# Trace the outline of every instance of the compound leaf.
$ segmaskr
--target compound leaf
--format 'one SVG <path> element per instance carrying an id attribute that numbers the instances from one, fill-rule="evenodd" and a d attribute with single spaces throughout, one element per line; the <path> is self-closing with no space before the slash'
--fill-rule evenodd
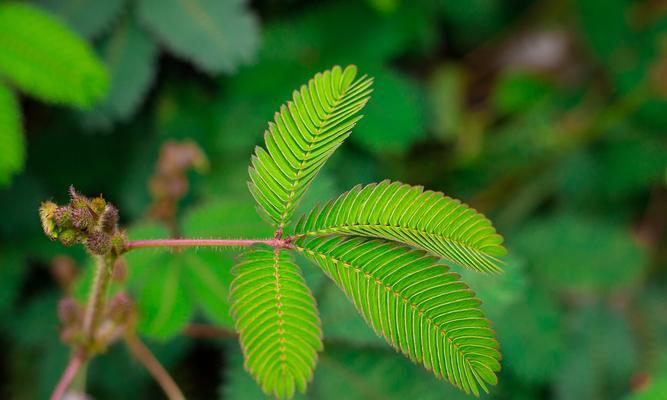
<path id="1" fill-rule="evenodd" d="M 15 173 L 23 169 L 25 158 L 25 146 L 23 133 L 21 111 L 17 100 L 13 92 L 0 81 L 0 149 L 2 149 L 2 155 L 0 158 L 0 187 L 9 184 L 11 176 Z"/>
<path id="2" fill-rule="evenodd" d="M 483 272 L 500 272 L 498 257 L 506 255 L 506 251 L 502 244 L 503 239 L 496 231 L 488 219 L 468 206 L 439 192 L 423 191 L 422 187 L 387 180 L 363 186 L 359 185 L 326 204 L 322 209 L 317 207 L 301 218 L 295 229 L 296 236 L 317 236 L 335 234 L 348 234 L 382 238 L 401 242 L 419 248 L 468 268 Z"/>
<path id="3" fill-rule="evenodd" d="M 318 264 L 331 279 L 341 288 L 370 325 L 395 348 L 412 360 L 421 363 L 437 376 L 446 378 L 454 385 L 468 393 L 479 394 L 479 387 L 487 391 L 487 385 L 497 384 L 496 372 L 500 370 L 500 356 L 494 331 L 480 309 L 480 302 L 469 287 L 436 258 L 398 243 L 360 237 L 327 236 L 296 240 L 297 249 Z"/>
<path id="4" fill-rule="evenodd" d="M 230 73 L 235 72 L 238 66 L 249 63 L 254 56 L 259 44 L 259 31 L 257 22 L 254 16 L 247 8 L 244 0 L 191 0 L 187 1 L 171 0 L 141 0 L 139 6 L 139 16 L 146 25 L 169 50 L 179 56 L 191 60 L 202 69 L 211 74 L 223 72 Z"/>
<path id="5" fill-rule="evenodd" d="M 108 76 L 104 67 L 95 57 L 90 47 L 59 21 L 37 8 L 21 3 L 8 3 L 0 5 L 0 75 L 6 76 L 12 83 L 25 92 L 42 100 L 57 103 L 63 103 L 81 107 L 89 107 L 96 100 L 104 95 L 108 86 Z"/>
<path id="6" fill-rule="evenodd" d="M 304 392 L 308 383 L 312 378 L 318 351 L 322 350 L 322 338 L 321 325 L 314 299 L 303 278 L 299 269 L 287 252 L 261 249 L 255 249 L 243 253 L 233 271 L 235 278 L 232 283 L 231 293 L 232 313 L 240 339 L 245 361 L 245 367 L 267 394 L 273 393 L 277 398 L 292 398 L 296 391 Z"/>
<path id="7" fill-rule="evenodd" d="M 350 66 L 343 69 L 338 66 L 317 75 L 293 94 L 293 100 L 282 106 L 279 112 L 275 113 L 275 123 L 270 123 L 265 135 L 266 149 L 257 147 L 249 170 L 250 178 L 249 188 L 259 205 L 280 229 L 288 222 L 296 206 L 325 162 L 350 134 L 350 131 L 361 117 L 356 115 L 368 101 L 372 80 L 364 76 L 355 80 L 356 67 Z"/>

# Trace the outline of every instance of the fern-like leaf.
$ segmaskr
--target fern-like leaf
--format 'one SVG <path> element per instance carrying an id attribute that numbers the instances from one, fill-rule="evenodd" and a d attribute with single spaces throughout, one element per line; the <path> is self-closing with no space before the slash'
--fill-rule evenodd
<path id="1" fill-rule="evenodd" d="M 23 132 L 21 112 L 17 99 L 13 92 L 0 81 L 0 177 L 0 188 L 9 183 L 12 175 L 17 172 L 23 169 L 25 158 L 25 146 Z"/>
<path id="2" fill-rule="evenodd" d="M 235 277 L 232 283 L 230 295 L 232 306 L 232 313 L 240 339 L 245 361 L 245 367 L 267 394 L 273 393 L 277 398 L 291 398 L 296 391 L 305 392 L 307 384 L 312 378 L 317 358 L 317 352 L 322 350 L 322 338 L 321 325 L 314 299 L 303 278 L 300 270 L 287 252 L 261 249 L 255 249 L 244 253 L 232 271 Z"/>
<path id="3" fill-rule="evenodd" d="M 15 85 L 23 91 L 42 100 L 58 103 L 64 103 L 87 108 L 96 100 L 104 95 L 108 86 L 108 76 L 104 67 L 95 57 L 91 48 L 58 20 L 37 8 L 21 3 L 8 3 L 0 5 L 0 75 L 4 75 Z"/>
<path id="4" fill-rule="evenodd" d="M 355 81 L 356 67 L 350 65 L 344 69 L 337 66 L 332 69 L 318 74 L 293 94 L 293 100 L 282 106 L 275 116 L 275 122 L 270 124 L 265 134 L 266 150 L 257 146 L 249 171 L 250 177 L 249 188 L 261 208 L 279 228 L 283 227 L 291 217 L 295 207 L 325 162 L 350 134 L 350 131 L 360 118 L 357 114 L 368 101 L 372 80 L 364 76 Z"/>
<path id="5" fill-rule="evenodd" d="M 364 186 L 358 185 L 321 208 L 317 207 L 301 218 L 295 229 L 296 236 L 316 236 L 332 234 L 348 234 L 382 238 L 401 242 L 427 251 L 433 254 L 474 270 L 485 272 L 496 272 L 500 270 L 498 258 L 505 255 L 506 251 L 502 244 L 503 239 L 496 231 L 488 219 L 468 206 L 439 192 L 426 191 L 420 186 L 414 186 L 386 180 Z"/>
<path id="6" fill-rule="evenodd" d="M 346 294 L 369 324 L 395 348 L 415 361 L 420 362 L 437 376 L 447 378 L 451 383 L 465 391 L 479 394 L 478 386 L 487 392 L 487 384 L 495 385 L 497 381 L 496 373 L 500 368 L 498 346 L 495 333 L 479 308 L 481 303 L 469 287 L 435 258 L 425 253 L 394 242 L 358 237 L 326 236 L 296 240 L 297 248 L 322 267 L 325 272 Z"/>

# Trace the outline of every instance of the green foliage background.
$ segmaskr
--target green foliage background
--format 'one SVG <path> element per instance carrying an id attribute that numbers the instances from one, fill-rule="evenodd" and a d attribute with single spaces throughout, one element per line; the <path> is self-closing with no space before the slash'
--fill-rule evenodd
<path id="1" fill-rule="evenodd" d="M 328 163 L 299 208 L 303 211 L 357 185 L 389 178 L 438 190 L 463 200 L 489 216 L 507 240 L 509 254 L 503 276 L 487 276 L 457 269 L 479 295 L 500 339 L 503 362 L 498 384 L 485 399 L 654 399 L 667 397 L 667 11 L 659 1 L 596 0 L 478 0 L 463 2 L 428 0 L 300 1 L 191 0 L 182 2 L 145 0 L 84 1 L 44 0 L 29 2 L 0 2 L 0 344 L 0 397 L 16 399 L 47 398 L 69 356 L 58 336 L 57 300 L 63 296 L 50 267 L 54 256 L 69 255 L 82 266 L 77 294 L 85 293 L 88 260 L 82 250 L 50 243 L 41 232 L 36 211 L 43 199 L 63 201 L 68 184 L 89 195 L 101 193 L 117 206 L 132 238 L 166 237 L 165 228 L 144 218 L 151 200 L 148 185 L 162 142 L 191 139 L 203 149 L 212 166 L 206 174 L 190 173 L 190 189 L 179 209 L 179 225 L 184 236 L 267 237 L 271 234 L 256 212 L 246 185 L 250 155 L 279 106 L 314 73 L 335 65 L 356 64 L 361 72 L 375 77 L 374 93 L 350 139 Z M 234 252 L 202 250 L 175 254 L 150 250 L 128 254 L 128 287 L 141 312 L 139 331 L 191 399 L 258 399 L 262 394 L 243 368 L 236 339 L 194 339 L 180 333 L 192 321 L 232 328 L 227 297 Z M 341 387 L 354 399 L 457 399 L 465 396 L 396 353 L 373 334 L 342 295 L 319 271 L 298 259 L 321 310 L 326 346 L 306 398 L 339 398 Z M 98 399 L 159 398 L 159 389 L 120 344 L 91 363 L 88 388 Z"/>

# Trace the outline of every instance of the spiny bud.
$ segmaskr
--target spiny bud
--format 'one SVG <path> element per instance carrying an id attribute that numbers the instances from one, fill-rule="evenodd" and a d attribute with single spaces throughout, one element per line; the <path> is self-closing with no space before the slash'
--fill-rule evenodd
<path id="1" fill-rule="evenodd" d="M 118 211 L 113 205 L 107 205 L 104 211 L 101 216 L 101 223 L 102 229 L 108 233 L 111 233 L 115 231 L 119 216 Z"/>
<path id="2" fill-rule="evenodd" d="M 132 310 L 133 306 L 132 301 L 128 295 L 124 292 L 120 292 L 111 299 L 109 303 L 108 310 L 108 314 L 110 319 L 117 323 L 122 323 L 126 322 Z"/>
<path id="3" fill-rule="evenodd" d="M 65 229 L 60 233 L 58 238 L 61 243 L 66 246 L 70 246 L 80 242 L 80 237 L 79 232 L 73 229 Z"/>
<path id="4" fill-rule="evenodd" d="M 99 197 L 93 198 L 90 202 L 90 206 L 94 213 L 98 215 L 102 214 L 105 210 L 107 205 L 106 201 L 100 196 Z"/>
<path id="5" fill-rule="evenodd" d="M 70 199 L 71 199 L 70 203 L 73 208 L 78 209 L 88 208 L 89 206 L 89 202 L 88 198 L 77 193 L 73 186 L 70 186 L 69 189 Z"/>
<path id="6" fill-rule="evenodd" d="M 57 208 L 54 213 L 54 219 L 55 223 L 61 226 L 69 224 L 71 221 L 72 209 L 68 206 L 60 206 L 62 207 L 57 207 Z"/>
<path id="7" fill-rule="evenodd" d="M 116 254 L 122 254 L 125 249 L 125 247 L 127 243 L 127 237 L 125 233 L 126 232 L 116 232 L 111 238 L 111 247 Z"/>
<path id="8" fill-rule="evenodd" d="M 39 213 L 42 226 L 45 233 L 48 237 L 52 239 L 57 239 L 58 235 L 57 227 L 54 221 L 54 214 L 57 208 L 56 204 L 52 202 L 43 202 L 39 210 Z"/>
<path id="9" fill-rule="evenodd" d="M 72 210 L 71 219 L 72 225 L 76 228 L 82 230 L 86 230 L 93 227 L 95 223 L 94 218 L 90 210 L 87 206 L 84 208 L 76 208 Z"/>
<path id="10" fill-rule="evenodd" d="M 58 304 L 58 315 L 60 320 L 64 325 L 69 326 L 74 325 L 78 321 L 80 313 L 80 307 L 73 298 L 62 298 Z"/>
<path id="11" fill-rule="evenodd" d="M 111 247 L 111 240 L 108 234 L 104 232 L 100 231 L 94 231 L 89 234 L 86 242 L 86 246 L 89 251 L 93 254 L 98 255 L 105 255 L 110 251 Z"/>

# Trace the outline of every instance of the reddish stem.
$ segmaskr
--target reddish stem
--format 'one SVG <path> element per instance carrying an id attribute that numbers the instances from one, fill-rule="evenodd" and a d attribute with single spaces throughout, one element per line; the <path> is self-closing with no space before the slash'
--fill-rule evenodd
<path id="1" fill-rule="evenodd" d="M 139 248 L 173 247 L 174 248 L 197 247 L 214 247 L 237 246 L 250 246 L 256 244 L 265 244 L 277 249 L 284 248 L 292 248 L 292 246 L 290 238 L 283 239 L 279 238 L 273 238 L 269 239 L 242 239 L 238 240 L 228 239 L 167 239 L 145 240 L 137 240 L 128 242 L 125 248 L 126 251 Z"/>
<path id="2" fill-rule="evenodd" d="M 62 400 L 67 390 L 75 377 L 77 373 L 85 362 L 85 357 L 82 352 L 77 352 L 70 360 L 68 364 L 50 398 L 50 400 Z"/>
<path id="3" fill-rule="evenodd" d="M 125 336 L 125 341 L 131 353 L 138 361 L 142 363 L 163 390 L 166 396 L 170 400 L 184 400 L 185 397 L 180 389 L 170 375 L 140 339 L 134 334 L 130 333 Z"/>

